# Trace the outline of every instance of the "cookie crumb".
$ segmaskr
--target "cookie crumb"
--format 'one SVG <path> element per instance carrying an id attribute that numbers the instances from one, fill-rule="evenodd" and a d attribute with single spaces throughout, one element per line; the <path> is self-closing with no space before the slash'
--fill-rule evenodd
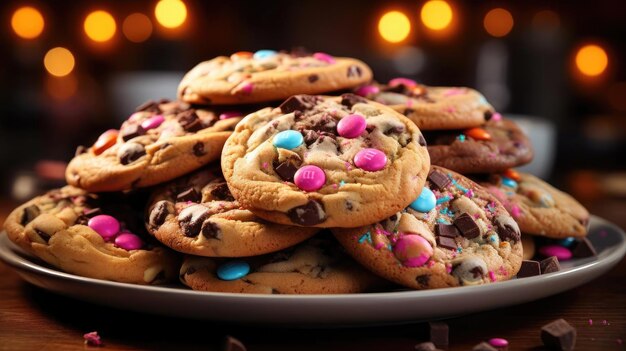
<path id="1" fill-rule="evenodd" d="M 90 332 L 83 335 L 84 341 L 85 344 L 91 346 L 103 346 L 103 343 L 100 336 L 99 336 L 97 331 L 92 331 L 94 332 Z"/>

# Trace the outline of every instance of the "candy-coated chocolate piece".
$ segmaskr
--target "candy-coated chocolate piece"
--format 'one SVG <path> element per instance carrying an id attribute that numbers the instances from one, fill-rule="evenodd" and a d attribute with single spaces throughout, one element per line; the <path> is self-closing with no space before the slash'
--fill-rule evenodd
<path id="1" fill-rule="evenodd" d="M 238 111 L 227 111 L 220 114 L 219 117 L 220 120 L 223 120 L 236 117 L 241 117 L 242 115 L 242 113 Z"/>
<path id="2" fill-rule="evenodd" d="M 408 234 L 399 238 L 393 248 L 394 255 L 401 261 L 404 266 L 409 267 L 419 267 L 425 264 L 433 254 L 433 249 L 429 242 L 418 234 Z"/>
<path id="3" fill-rule="evenodd" d="M 367 171 L 378 171 L 384 168 L 387 162 L 387 156 L 382 151 L 375 149 L 371 148 L 367 148 L 360 151 L 355 155 L 354 160 L 355 165 L 360 168 Z"/>
<path id="4" fill-rule="evenodd" d="M 156 115 L 146 120 L 141 123 L 141 127 L 145 130 L 148 130 L 156 128 L 160 126 L 165 120 L 164 116 L 160 115 Z"/>
<path id="5" fill-rule="evenodd" d="M 365 85 L 356 89 L 355 94 L 361 96 L 365 97 L 369 95 L 377 94 L 380 92 L 380 88 L 374 85 Z"/>
<path id="6" fill-rule="evenodd" d="M 337 131 L 339 135 L 345 138 L 355 138 L 361 135 L 366 128 L 367 123 L 364 117 L 360 115 L 356 114 L 352 114 L 343 118 L 338 122 L 337 127 Z"/>
<path id="7" fill-rule="evenodd" d="M 236 280 L 246 276 L 250 272 L 250 268 L 249 264 L 243 261 L 230 261 L 218 267 L 217 272 L 218 278 L 222 280 L 226 280 L 228 281 L 232 280 Z"/>
<path id="8" fill-rule="evenodd" d="M 417 82 L 411 79 L 402 77 L 398 77 L 398 78 L 391 79 L 388 83 L 389 86 L 392 87 L 403 85 L 410 89 L 414 88 L 418 85 Z"/>
<path id="9" fill-rule="evenodd" d="M 561 245 L 565 247 L 569 247 L 577 240 L 573 237 L 568 237 L 563 239 L 558 243 Z"/>
<path id="10" fill-rule="evenodd" d="M 143 242 L 140 237 L 134 234 L 127 232 L 119 234 L 116 238 L 114 242 L 116 246 L 129 251 L 132 250 L 137 250 L 143 248 Z"/>
<path id="11" fill-rule="evenodd" d="M 496 112 L 492 114 L 491 120 L 496 121 L 501 121 L 503 117 L 502 116 L 501 114 Z"/>
<path id="12" fill-rule="evenodd" d="M 424 187 L 418 198 L 412 202 L 409 206 L 413 209 L 419 212 L 425 213 L 431 211 L 436 205 L 436 196 L 428 187 Z"/>
<path id="13" fill-rule="evenodd" d="M 464 134 L 468 137 L 470 137 L 476 140 L 481 140 L 486 141 L 491 140 L 491 135 L 485 130 L 481 128 L 477 127 L 466 130 Z"/>
<path id="14" fill-rule="evenodd" d="M 515 169 L 509 168 L 503 174 L 505 177 L 518 181 L 521 179 L 520 175 Z"/>
<path id="15" fill-rule="evenodd" d="M 273 139 L 273 145 L 278 148 L 281 148 L 290 150 L 302 145 L 304 140 L 302 135 L 300 132 L 293 130 L 285 130 L 275 135 Z"/>
<path id="16" fill-rule="evenodd" d="M 230 59 L 234 61 L 242 59 L 248 59 L 253 57 L 253 53 L 248 51 L 238 51 L 240 52 L 233 53 L 230 57 Z"/>
<path id="17" fill-rule="evenodd" d="M 253 56 L 254 59 L 264 59 L 269 58 L 278 54 L 277 53 L 275 50 L 258 50 L 260 51 L 256 51 Z"/>
<path id="18" fill-rule="evenodd" d="M 248 82 L 244 82 L 241 86 L 240 91 L 245 94 L 249 94 L 252 93 L 254 86 L 252 83 Z"/>
<path id="19" fill-rule="evenodd" d="M 539 248 L 539 253 L 545 257 L 549 257 L 554 256 L 560 261 L 571 259 L 572 253 L 568 248 L 558 245 L 547 245 Z"/>
<path id="20" fill-rule="evenodd" d="M 508 347 L 509 343 L 506 339 L 500 338 L 493 338 L 489 340 L 489 344 L 494 347 L 499 348 L 504 348 Z"/>
<path id="21" fill-rule="evenodd" d="M 103 152 L 115 144 L 120 131 L 114 129 L 110 129 L 101 134 L 96 141 L 93 146 L 93 151 L 97 156 Z"/>
<path id="22" fill-rule="evenodd" d="M 115 218 L 111 216 L 107 215 L 98 215 L 91 218 L 88 222 L 88 226 L 95 231 L 106 240 L 107 240 L 113 237 L 118 233 L 120 229 L 120 225 L 119 221 Z"/>
<path id="23" fill-rule="evenodd" d="M 333 56 L 330 55 L 325 53 L 319 52 L 317 52 L 313 54 L 313 57 L 318 60 L 325 62 L 329 64 L 333 64 L 336 62 Z"/>
<path id="24" fill-rule="evenodd" d="M 512 188 L 514 188 L 514 189 L 518 187 L 518 183 L 512 179 L 506 177 L 502 177 L 502 185 Z"/>
<path id="25" fill-rule="evenodd" d="M 326 177 L 324 171 L 320 168 L 316 166 L 312 165 L 308 165 L 298 169 L 294 176 L 294 183 L 301 189 L 305 191 L 315 191 L 319 189 L 324 185 L 326 181 Z"/>

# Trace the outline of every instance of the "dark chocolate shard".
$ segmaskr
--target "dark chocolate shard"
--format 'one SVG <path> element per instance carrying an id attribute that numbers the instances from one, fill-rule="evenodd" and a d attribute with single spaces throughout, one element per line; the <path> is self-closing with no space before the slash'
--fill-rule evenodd
<path id="1" fill-rule="evenodd" d="M 583 238 L 578 241 L 576 245 L 572 251 L 573 256 L 577 258 L 584 258 L 588 257 L 597 256 L 597 253 L 592 243 L 586 238 Z"/>
<path id="2" fill-rule="evenodd" d="M 122 145 L 119 150 L 119 160 L 122 165 L 126 165 L 132 163 L 137 160 L 146 155 L 145 147 L 141 144 L 133 142 L 129 142 Z"/>
<path id="3" fill-rule="evenodd" d="M 460 232 L 455 225 L 453 225 L 438 223 L 435 227 L 435 231 L 436 235 L 452 238 L 454 238 L 462 234 Z"/>
<path id="4" fill-rule="evenodd" d="M 275 171 L 284 181 L 293 182 L 294 180 L 294 176 L 298 168 L 294 163 L 288 160 L 285 161 L 280 163 L 274 166 Z"/>
<path id="5" fill-rule="evenodd" d="M 498 216 L 495 221 L 496 227 L 496 231 L 501 241 L 510 240 L 508 241 L 518 242 L 521 238 L 521 233 L 517 225 L 512 218 L 508 216 L 504 217 Z"/>
<path id="6" fill-rule="evenodd" d="M 304 205 L 300 206 L 290 209 L 287 213 L 288 216 L 293 223 L 303 226 L 313 226 L 322 222 L 326 220 L 327 218 L 323 205 L 319 202 L 315 200 L 310 200 Z"/>
<path id="7" fill-rule="evenodd" d="M 523 260 L 520 269 L 517 274 L 517 278 L 522 278 L 527 277 L 536 276 L 541 274 L 541 270 L 540 265 L 538 261 L 528 260 Z"/>
<path id="8" fill-rule="evenodd" d="M 187 237 L 197 237 L 200 233 L 204 222 L 209 216 L 209 212 L 207 208 L 201 205 L 197 204 L 188 207 L 181 211 L 178 217 L 180 227 L 183 233 Z"/>
<path id="9" fill-rule="evenodd" d="M 178 122 L 185 131 L 189 133 L 194 133 L 204 128 L 202 122 L 194 110 L 187 110 L 178 114 L 177 117 Z"/>
<path id="10" fill-rule="evenodd" d="M 193 147 L 193 152 L 195 156 L 200 157 L 206 154 L 204 143 L 200 142 L 197 142 Z"/>
<path id="11" fill-rule="evenodd" d="M 51 235 L 39 229 L 35 229 L 36 234 L 41 237 L 41 239 L 45 241 L 47 243 L 49 242 Z"/>
<path id="12" fill-rule="evenodd" d="M 349 108 L 352 108 L 355 104 L 360 103 L 367 103 L 366 99 L 354 94 L 349 93 L 341 95 L 341 104 Z"/>
<path id="13" fill-rule="evenodd" d="M 160 113 L 161 111 L 158 102 L 157 102 L 153 100 L 148 100 L 136 108 L 136 112 L 145 111 L 149 112 Z"/>
<path id="14" fill-rule="evenodd" d="M 282 113 L 286 114 L 291 113 L 295 111 L 305 111 L 313 108 L 317 104 L 318 100 L 317 96 L 307 95 L 294 95 L 289 98 L 282 103 L 279 107 Z"/>
<path id="15" fill-rule="evenodd" d="M 361 77 L 362 75 L 362 68 L 356 65 L 352 65 L 348 67 L 347 76 L 347 77 L 351 78 L 352 77 Z"/>
<path id="16" fill-rule="evenodd" d="M 430 336 L 430 341 L 434 343 L 436 347 L 445 348 L 449 345 L 449 327 L 447 323 L 443 322 L 429 322 Z"/>
<path id="17" fill-rule="evenodd" d="M 220 200 L 225 201 L 233 201 L 235 200 L 230 191 L 226 183 L 221 183 L 213 188 L 210 193 L 212 196 Z"/>
<path id="18" fill-rule="evenodd" d="M 430 172 L 428 176 L 428 180 L 440 190 L 443 190 L 447 188 L 447 187 L 451 182 L 451 180 L 443 173 L 437 170 L 434 170 Z"/>
<path id="19" fill-rule="evenodd" d="M 193 187 L 189 187 L 189 188 L 177 194 L 176 198 L 177 202 L 200 202 L 200 201 L 202 197 L 200 193 L 194 188 Z"/>
<path id="20" fill-rule="evenodd" d="M 137 124 L 138 125 L 130 125 L 122 129 L 120 133 L 123 140 L 123 141 L 127 141 L 134 138 L 145 134 L 146 131 L 144 129 L 141 125 Z"/>
<path id="21" fill-rule="evenodd" d="M 24 226 L 25 226 L 41 214 L 41 212 L 37 205 L 31 205 L 23 209 L 24 210 L 20 221 L 23 227 Z"/>
<path id="22" fill-rule="evenodd" d="M 441 236 L 437 236 L 436 239 L 438 246 L 452 250 L 456 250 L 457 246 L 456 241 L 452 238 Z"/>
<path id="23" fill-rule="evenodd" d="M 158 228 L 160 226 L 164 223 L 167 216 L 170 212 L 170 207 L 168 201 L 164 200 L 160 200 L 162 201 L 157 202 L 153 208 L 150 214 L 149 219 L 149 223 L 150 227 L 154 228 Z"/>
<path id="24" fill-rule="evenodd" d="M 552 256 L 540 261 L 541 274 L 545 274 L 560 271 L 560 265 L 557 257 L 556 256 Z"/>
<path id="25" fill-rule="evenodd" d="M 541 337 L 543 344 L 552 350 L 561 350 L 565 351 L 574 350 L 576 341 L 577 330 L 563 319 L 559 319 L 541 327 Z"/>
<path id="26" fill-rule="evenodd" d="M 216 223 L 208 221 L 207 221 L 202 224 L 201 232 L 204 237 L 208 239 L 214 239 L 221 240 L 222 237 L 222 233 L 220 228 Z"/>
<path id="27" fill-rule="evenodd" d="M 453 223 L 458 229 L 460 231 L 461 235 L 468 239 L 472 239 L 478 237 L 480 234 L 480 229 L 476 223 L 468 213 L 463 213 L 454 220 Z"/>

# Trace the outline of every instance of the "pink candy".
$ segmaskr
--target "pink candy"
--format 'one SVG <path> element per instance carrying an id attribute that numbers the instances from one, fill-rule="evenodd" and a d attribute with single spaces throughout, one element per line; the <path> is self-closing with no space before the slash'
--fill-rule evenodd
<path id="1" fill-rule="evenodd" d="M 310 165 L 299 168 L 294 175 L 294 183 L 301 189 L 305 191 L 315 191 L 319 189 L 324 185 L 326 181 L 326 177 L 324 172 L 320 167 Z"/>
<path id="2" fill-rule="evenodd" d="M 156 115 L 146 120 L 141 123 L 141 127 L 145 130 L 153 129 L 159 127 L 165 120 L 165 118 L 161 115 Z"/>
<path id="3" fill-rule="evenodd" d="M 325 53 L 319 52 L 317 52 L 312 55 L 315 59 L 325 62 L 329 64 L 333 64 L 336 62 L 334 58 L 332 56 Z"/>
<path id="4" fill-rule="evenodd" d="M 380 88 L 376 86 L 372 85 L 365 85 L 356 89 L 355 94 L 361 96 L 365 97 L 371 94 L 376 94 L 380 92 Z"/>
<path id="5" fill-rule="evenodd" d="M 367 148 L 360 151 L 355 155 L 354 160 L 355 165 L 360 168 L 367 171 L 376 171 L 380 170 L 384 168 L 387 162 L 387 157 L 382 151 L 375 149 L 371 148 Z"/>
<path id="6" fill-rule="evenodd" d="M 556 256 L 559 261 L 567 260 L 572 257 L 572 252 L 568 249 L 562 246 L 556 245 L 548 245 L 539 248 L 540 254 L 546 257 Z"/>
<path id="7" fill-rule="evenodd" d="M 253 84 L 249 82 L 245 82 L 241 87 L 241 89 L 240 91 L 245 94 L 249 94 L 252 93 L 253 89 Z"/>
<path id="8" fill-rule="evenodd" d="M 499 121 L 502 120 L 502 116 L 501 114 L 496 112 L 492 115 L 491 120 L 495 121 Z"/>
<path id="9" fill-rule="evenodd" d="M 503 348 L 508 347 L 509 343 L 506 339 L 500 338 L 493 338 L 488 341 L 491 346 L 498 348 Z"/>
<path id="10" fill-rule="evenodd" d="M 427 240 L 418 235 L 408 234 L 410 235 L 405 235 L 398 239 L 393 249 L 394 254 L 402 263 L 405 267 L 418 267 L 423 265 L 433 256 L 433 248 Z"/>
<path id="11" fill-rule="evenodd" d="M 132 250 L 136 250 L 142 248 L 144 242 L 137 235 L 127 232 L 118 235 L 115 239 L 115 245 L 121 248 L 129 251 Z"/>
<path id="12" fill-rule="evenodd" d="M 343 118 L 338 122 L 337 127 L 337 131 L 339 135 L 345 138 L 355 138 L 361 135 L 366 128 L 366 121 L 364 117 L 360 115 L 356 114 L 352 114 Z"/>
<path id="13" fill-rule="evenodd" d="M 220 120 L 223 120 L 231 118 L 238 117 L 242 116 L 242 113 L 238 111 L 228 111 L 220 114 L 219 117 Z"/>
<path id="14" fill-rule="evenodd" d="M 108 240 L 115 236 L 120 230 L 120 224 L 118 220 L 111 216 L 105 215 L 99 215 L 92 218 L 88 221 L 88 226 L 95 231 L 106 240 Z"/>
<path id="15" fill-rule="evenodd" d="M 410 89 L 414 88 L 417 86 L 417 82 L 411 79 L 400 77 L 399 78 L 395 78 L 390 80 L 387 84 L 391 87 L 394 87 L 399 85 L 403 85 L 409 88 Z"/>

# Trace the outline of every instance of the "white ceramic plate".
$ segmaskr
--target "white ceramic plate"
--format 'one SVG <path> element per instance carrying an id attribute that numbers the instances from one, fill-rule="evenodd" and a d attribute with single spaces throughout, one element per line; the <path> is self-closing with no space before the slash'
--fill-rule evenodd
<path id="1" fill-rule="evenodd" d="M 571 260 L 561 263 L 562 270 L 556 273 L 484 285 L 419 291 L 403 291 L 380 293 L 333 295 L 265 295 L 198 292 L 179 287 L 165 287 L 143 286 L 92 279 L 60 272 L 23 253 L 19 248 L 12 244 L 4 233 L 0 233 L 0 259 L 12 267 L 27 281 L 44 289 L 79 299 L 123 309 L 170 316 L 265 325 L 288 325 L 292 327 L 321 326 L 354 326 L 392 324 L 455 316 L 523 303 L 556 294 L 581 285 L 603 274 L 619 262 L 626 252 L 626 234 L 616 226 L 600 218 L 591 216 L 589 237 L 599 253 L 597 257 Z"/>

